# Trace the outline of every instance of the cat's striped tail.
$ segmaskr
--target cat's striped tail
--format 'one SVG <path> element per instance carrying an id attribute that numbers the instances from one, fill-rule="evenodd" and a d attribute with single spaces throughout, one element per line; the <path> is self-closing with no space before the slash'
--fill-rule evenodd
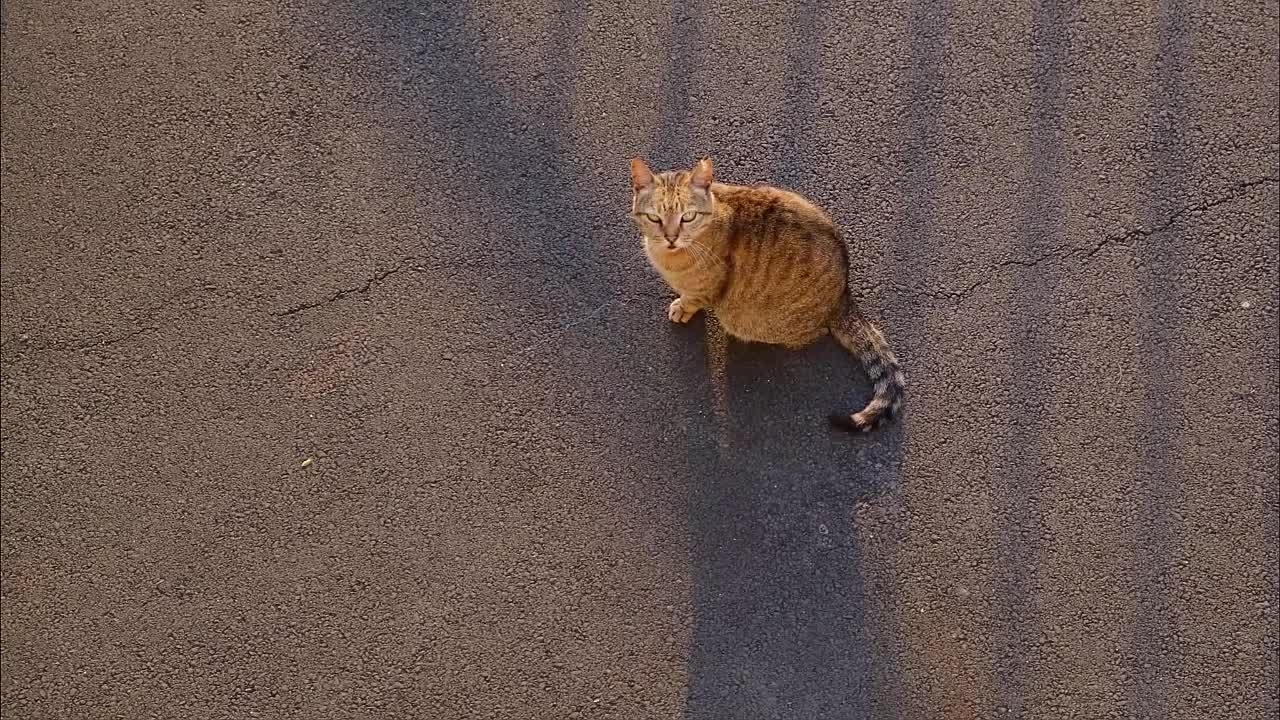
<path id="1" fill-rule="evenodd" d="M 838 343 L 859 359 L 874 387 L 874 394 L 870 402 L 860 411 L 850 414 L 833 414 L 829 416 L 831 424 L 841 429 L 853 432 L 867 432 L 876 428 L 882 421 L 894 419 L 900 412 L 905 386 L 905 378 L 896 358 L 883 333 L 859 312 L 852 299 L 845 297 L 838 315 L 831 324 L 831 333 Z"/>

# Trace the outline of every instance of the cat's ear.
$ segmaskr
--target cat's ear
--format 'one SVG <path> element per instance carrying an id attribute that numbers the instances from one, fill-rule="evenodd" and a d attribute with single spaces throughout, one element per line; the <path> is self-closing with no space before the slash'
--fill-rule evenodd
<path id="1" fill-rule="evenodd" d="M 642 159 L 638 158 L 634 158 L 630 161 L 632 184 L 634 190 L 640 190 L 651 186 L 654 182 L 654 177 L 652 172 Z"/>
<path id="2" fill-rule="evenodd" d="M 698 161 L 691 174 L 690 181 L 694 187 L 705 190 L 710 186 L 714 179 L 712 161 L 708 158 L 704 158 Z"/>

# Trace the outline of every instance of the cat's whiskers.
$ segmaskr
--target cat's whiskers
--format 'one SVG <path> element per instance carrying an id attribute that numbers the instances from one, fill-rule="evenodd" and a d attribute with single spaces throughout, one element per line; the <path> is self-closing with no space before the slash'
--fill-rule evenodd
<path id="1" fill-rule="evenodd" d="M 691 241 L 688 247 L 698 258 L 709 261 L 712 266 L 725 266 L 725 261 L 717 256 L 711 249 L 704 244 L 697 241 Z"/>

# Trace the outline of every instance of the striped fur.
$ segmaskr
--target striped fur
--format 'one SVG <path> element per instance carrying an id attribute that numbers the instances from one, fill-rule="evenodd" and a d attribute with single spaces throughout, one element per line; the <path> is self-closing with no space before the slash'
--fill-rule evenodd
<path id="1" fill-rule="evenodd" d="M 905 378 L 895 355 L 881 331 L 860 314 L 855 304 L 846 301 L 831 326 L 832 334 L 839 344 L 859 359 L 874 388 L 873 398 L 863 410 L 850 414 L 831 414 L 828 419 L 834 426 L 851 431 L 870 431 L 886 419 L 893 419 L 900 413 L 905 386 Z"/>
<path id="2" fill-rule="evenodd" d="M 834 426 L 853 431 L 868 431 L 899 412 L 904 385 L 903 374 L 882 332 L 864 318 L 848 291 L 846 246 L 828 214 L 795 193 L 769 186 L 748 187 L 713 182 L 711 161 L 703 159 L 692 169 L 654 174 L 641 160 L 632 160 L 633 207 L 632 216 L 643 237 L 644 250 L 651 264 L 680 296 L 668 306 L 668 318 L 685 323 L 700 309 L 711 308 L 727 333 L 742 340 L 802 347 L 829 333 L 862 363 L 876 390 L 871 402 L 859 412 L 829 416 Z"/>

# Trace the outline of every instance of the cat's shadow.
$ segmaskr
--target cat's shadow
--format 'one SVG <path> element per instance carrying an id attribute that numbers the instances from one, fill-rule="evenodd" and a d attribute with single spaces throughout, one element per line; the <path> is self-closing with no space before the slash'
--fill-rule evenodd
<path id="1" fill-rule="evenodd" d="M 842 718 L 862 716 L 870 711 L 874 664 L 868 637 L 860 556 L 853 524 L 856 504 L 884 484 L 884 460 L 896 451 L 895 431 L 855 437 L 826 427 L 828 411 L 856 409 L 871 393 L 853 358 L 829 339 L 800 350 L 717 339 L 701 322 L 690 324 L 688 342 L 706 342 L 711 416 L 707 429 L 715 439 L 691 445 L 690 520 L 695 577 L 687 718 L 777 717 Z"/>

